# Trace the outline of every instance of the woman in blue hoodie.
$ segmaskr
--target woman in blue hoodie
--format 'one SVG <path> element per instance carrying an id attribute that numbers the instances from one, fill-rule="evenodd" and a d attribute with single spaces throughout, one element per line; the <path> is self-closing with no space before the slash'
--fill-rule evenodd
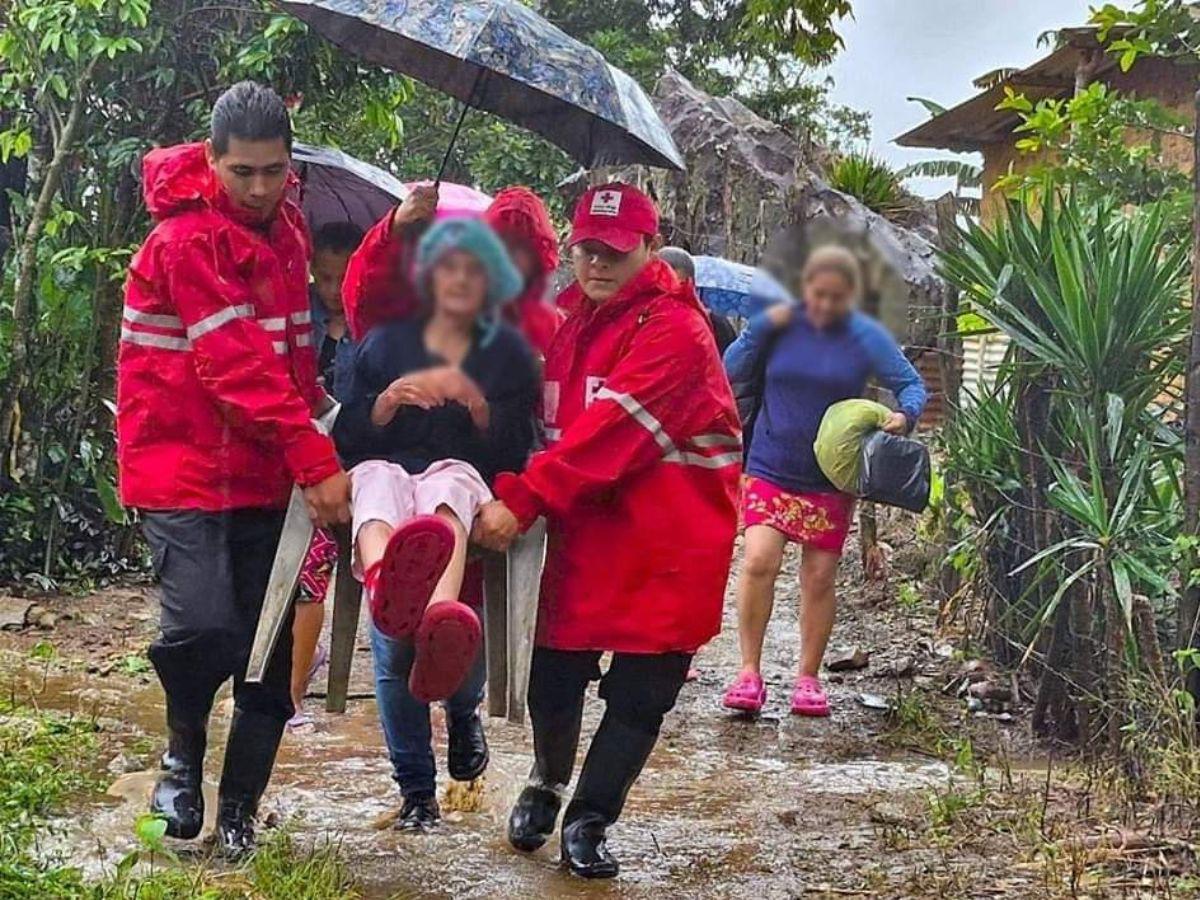
<path id="1" fill-rule="evenodd" d="M 761 374 L 762 394 L 747 457 L 743 490 L 744 557 L 737 594 L 742 669 L 723 699 L 726 708 L 758 713 L 767 698 L 761 672 L 762 647 L 773 604 L 775 584 L 788 542 L 801 544 L 800 666 L 790 703 L 793 715 L 826 716 L 830 711 L 818 674 L 834 621 L 836 571 L 853 515 L 854 497 L 838 492 L 818 467 L 813 446 L 822 417 L 833 403 L 861 396 L 871 377 L 895 394 L 899 407 L 883 427 L 888 433 L 908 433 L 916 423 L 926 403 L 926 391 L 920 377 L 890 334 L 877 321 L 854 309 L 860 294 L 861 274 L 857 259 L 842 247 L 826 246 L 813 251 L 803 271 L 803 303 L 776 306 L 759 313 L 724 356 L 731 381 L 743 383 Z"/>

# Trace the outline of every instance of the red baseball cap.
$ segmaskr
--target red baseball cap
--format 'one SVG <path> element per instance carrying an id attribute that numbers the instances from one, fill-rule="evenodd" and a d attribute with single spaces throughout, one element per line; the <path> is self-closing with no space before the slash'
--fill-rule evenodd
<path id="1" fill-rule="evenodd" d="M 621 183 L 612 183 L 591 188 L 585 193 L 575 208 L 568 245 L 573 246 L 584 241 L 593 240 L 598 241 L 623 254 L 634 250 L 645 237 L 657 235 L 659 228 L 659 217 L 656 207 L 649 197 L 632 185 Z"/>

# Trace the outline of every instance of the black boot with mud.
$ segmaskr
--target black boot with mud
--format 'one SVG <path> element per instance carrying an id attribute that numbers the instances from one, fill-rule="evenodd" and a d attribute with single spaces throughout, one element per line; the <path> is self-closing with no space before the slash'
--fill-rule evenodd
<path id="1" fill-rule="evenodd" d="M 405 797 L 401 811 L 395 825 L 395 830 L 410 831 L 427 831 L 437 826 L 440 822 L 440 811 L 435 794 L 422 792 L 412 794 Z"/>
<path id="2" fill-rule="evenodd" d="M 253 853 L 256 848 L 254 822 L 260 799 L 268 784 L 285 723 L 275 717 L 259 712 L 234 708 L 220 786 L 216 841 L 218 853 L 232 860 L 240 860 Z"/>
<path id="3" fill-rule="evenodd" d="M 555 828 L 561 804 L 560 794 L 556 789 L 531 783 L 523 789 L 510 814 L 508 825 L 508 840 L 513 847 L 524 852 L 533 852 L 542 847 Z"/>
<path id="4" fill-rule="evenodd" d="M 448 726 L 448 772 L 455 781 L 470 782 L 482 776 L 489 764 L 489 751 L 482 720 L 478 712 L 473 712 L 470 716 L 459 719 L 450 719 Z"/>
<path id="5" fill-rule="evenodd" d="M 573 797 L 564 814 L 561 845 L 562 861 L 574 874 L 587 878 L 612 878 L 618 874 L 618 862 L 608 851 L 606 844 L 606 828 L 617 821 L 625 803 L 629 790 L 640 774 L 657 740 L 657 733 L 634 728 L 615 717 L 610 707 L 605 714 L 592 740 Z"/>
<path id="6" fill-rule="evenodd" d="M 202 790 L 204 757 L 206 748 L 206 725 L 203 721 L 189 723 L 168 715 L 168 748 L 162 758 L 163 773 L 156 782 L 151 799 L 150 811 L 164 818 L 167 826 L 166 834 L 173 838 L 192 839 L 199 835 L 203 825 L 204 803 Z"/>
<path id="7" fill-rule="evenodd" d="M 590 879 L 603 879 L 617 877 L 619 870 L 619 863 L 608 851 L 606 843 L 606 818 L 598 813 L 588 812 L 564 821 L 561 839 L 561 859 L 574 875 Z"/>
<path id="8" fill-rule="evenodd" d="M 533 731 L 535 758 L 528 785 L 524 788 L 510 814 L 508 825 L 508 841 L 514 848 L 523 852 L 533 852 L 542 847 L 556 828 L 561 805 L 562 792 L 572 777 L 581 728 L 586 675 L 575 690 L 559 694 L 554 678 L 545 679 L 552 689 L 544 690 L 539 677 L 531 684 L 529 709 Z M 535 668 L 543 663 L 543 658 L 535 657 Z"/>

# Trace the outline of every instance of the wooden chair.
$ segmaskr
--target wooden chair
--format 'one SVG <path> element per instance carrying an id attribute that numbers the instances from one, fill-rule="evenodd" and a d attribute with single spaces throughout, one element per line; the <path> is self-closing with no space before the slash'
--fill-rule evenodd
<path id="1" fill-rule="evenodd" d="M 513 671 L 513 662 L 508 659 L 508 646 L 521 646 L 510 634 L 510 629 L 527 628 L 531 605 L 536 610 L 536 598 L 508 596 L 508 559 L 505 554 L 484 552 L 484 624 L 487 673 L 487 713 L 494 717 L 504 717 L 518 725 L 524 721 L 526 704 L 525 692 L 527 672 Z M 345 711 L 361 608 L 361 586 L 351 573 L 349 564 L 338 563 L 336 574 L 326 707 L 329 712 L 341 713 Z M 351 559 L 350 531 L 343 527 L 336 532 L 340 562 Z"/>

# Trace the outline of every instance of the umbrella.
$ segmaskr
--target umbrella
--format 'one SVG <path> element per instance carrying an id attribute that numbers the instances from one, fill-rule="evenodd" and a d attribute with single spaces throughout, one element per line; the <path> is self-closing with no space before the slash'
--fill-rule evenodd
<path id="1" fill-rule="evenodd" d="M 313 232 L 331 221 L 349 221 L 367 230 L 406 197 L 417 183 L 403 183 L 386 171 L 335 149 L 296 142 L 293 147 L 293 164 L 300 179 L 302 208 Z M 471 187 L 450 183 L 439 185 L 438 218 L 466 215 L 481 216 L 493 200 L 490 196 Z"/>
<path id="2" fill-rule="evenodd" d="M 705 306 L 716 313 L 747 318 L 767 306 L 780 302 L 795 303 L 794 299 L 788 290 L 766 271 L 759 268 L 712 256 L 694 256 L 696 290 Z"/>
<path id="3" fill-rule="evenodd" d="M 438 187 L 438 201 L 435 218 L 440 219 L 459 216 L 477 217 L 482 215 L 493 202 L 491 196 L 468 186 L 443 182 Z M 431 182 L 412 182 L 404 186 L 410 190 L 420 184 L 430 184 Z"/>
<path id="4" fill-rule="evenodd" d="M 684 164 L 670 134 L 640 86 L 628 75 L 608 64 L 598 51 L 570 37 L 517 0 L 279 0 L 280 7 L 300 18 L 343 49 L 371 63 L 401 71 L 464 102 L 464 110 L 477 107 L 535 132 L 556 144 L 586 167 L 639 163 L 682 171 Z"/>
<path id="5" fill-rule="evenodd" d="M 366 230 L 406 197 L 410 190 L 390 173 L 335 149 L 296 142 L 293 147 L 293 165 L 301 181 L 301 197 L 303 210 L 312 231 L 332 221 L 350 221 Z"/>

